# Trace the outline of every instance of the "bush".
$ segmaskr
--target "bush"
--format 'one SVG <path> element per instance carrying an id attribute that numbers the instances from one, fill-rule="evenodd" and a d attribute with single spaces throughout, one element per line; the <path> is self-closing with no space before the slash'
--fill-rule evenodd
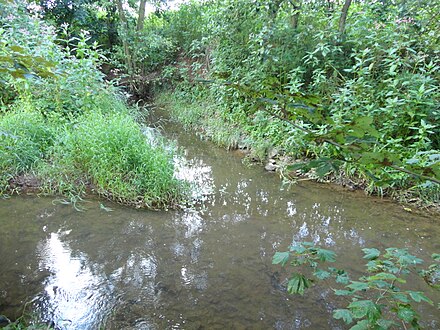
<path id="1" fill-rule="evenodd" d="M 346 182 L 347 176 L 369 192 L 392 195 L 398 191 L 404 201 L 421 198 L 437 204 L 440 190 L 439 112 L 440 88 L 437 36 L 438 20 L 433 19 L 433 14 L 439 5 L 430 0 L 387 3 L 352 2 L 344 34 L 338 30 L 341 2 L 330 2 L 325 6 L 317 2 L 273 1 L 241 2 L 226 0 L 217 0 L 199 5 L 195 13 L 209 23 L 195 30 L 196 23 L 188 27 L 188 38 L 195 38 L 182 43 L 185 33 L 179 33 L 179 43 L 194 45 L 205 58 L 195 57 L 209 63 L 204 65 L 209 71 L 197 74 L 208 83 L 195 88 L 194 72 L 187 73 L 188 79 L 177 77 L 174 83 L 175 102 L 178 109 L 174 112 L 177 120 L 196 120 L 194 108 L 201 106 L 197 116 L 204 132 L 217 134 L 219 126 L 232 127 L 245 134 L 255 149 L 264 150 L 270 145 L 294 158 L 316 159 L 312 163 L 304 162 L 288 168 L 287 172 L 295 173 L 299 170 Z M 187 9 L 183 7 L 182 15 L 173 12 L 171 26 L 185 26 Z M 292 25 L 292 19 L 299 13 L 299 25 Z M 179 103 L 191 103 L 195 100 L 196 105 L 180 107 Z M 174 71 L 168 68 L 165 74 L 169 79 Z M 188 92 L 188 82 L 193 83 L 192 91 Z M 301 7 L 296 14 L 295 3 Z"/>
<path id="2" fill-rule="evenodd" d="M 288 293 L 304 295 L 307 289 L 319 281 L 329 281 L 335 295 L 348 298 L 347 307 L 333 311 L 333 318 L 341 319 L 348 325 L 352 325 L 349 329 L 392 329 L 396 328 L 413 329 L 421 329 L 420 318 L 415 307 L 422 302 L 434 305 L 433 301 L 420 291 L 413 291 L 409 285 L 415 285 L 414 276 L 421 276 L 428 286 L 425 290 L 429 293 L 429 287 L 439 289 L 440 267 L 440 254 L 432 254 L 433 263 L 426 268 L 420 268 L 423 260 L 409 253 L 407 249 L 387 248 L 384 253 L 375 248 L 363 248 L 364 258 L 367 262 L 365 272 L 356 280 L 352 280 L 346 271 L 337 267 L 324 267 L 326 262 L 332 263 L 336 261 L 336 254 L 332 251 L 321 248 L 309 242 L 293 242 L 288 251 L 274 253 L 272 264 L 290 265 L 296 270 L 290 274 L 287 286 Z M 440 304 L 436 307 L 440 308 Z"/>

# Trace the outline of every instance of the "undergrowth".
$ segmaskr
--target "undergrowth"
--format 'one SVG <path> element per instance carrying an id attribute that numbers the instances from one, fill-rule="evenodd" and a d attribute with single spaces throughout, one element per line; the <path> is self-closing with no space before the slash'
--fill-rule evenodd
<path id="1" fill-rule="evenodd" d="M 141 127 L 127 111 L 103 114 L 97 110 L 80 116 L 71 122 L 64 123 L 58 119 L 47 119 L 37 110 L 27 103 L 25 108 L 8 111 L 0 119 L 0 147 L 1 193 L 9 191 L 10 182 L 20 175 L 26 174 L 35 176 L 38 180 L 42 192 L 68 196 L 72 200 L 77 200 L 92 191 L 114 201 L 139 207 L 163 207 L 177 203 L 184 191 L 183 184 L 173 177 L 174 169 L 172 158 L 172 152 L 161 143 L 153 145 L 142 132 Z"/>
<path id="2" fill-rule="evenodd" d="M 183 83 L 172 91 L 168 90 L 162 90 L 157 93 L 156 102 L 159 106 L 166 108 L 174 120 L 178 121 L 187 129 L 195 130 L 205 138 L 209 139 L 221 146 L 231 149 L 242 148 L 248 151 L 247 159 L 262 162 L 267 161 L 270 153 L 276 150 L 276 158 L 284 160 L 279 161 L 279 172 L 285 179 L 296 180 L 303 174 L 289 171 L 288 166 L 299 161 L 311 159 L 321 156 L 327 156 L 332 153 L 332 145 L 324 149 L 304 139 L 304 132 L 297 130 L 280 120 L 263 111 L 258 111 L 251 116 L 244 116 L 238 118 L 225 115 L 224 105 L 216 103 L 214 98 L 207 92 L 192 91 Z M 407 179 L 403 173 L 392 172 L 394 178 L 400 175 L 403 179 L 394 181 L 390 187 L 379 187 L 371 179 L 367 170 L 357 164 L 348 162 L 342 165 L 339 171 L 332 173 L 321 178 L 313 175 L 313 171 L 305 175 L 321 181 L 334 182 L 356 189 L 364 189 L 366 193 L 383 197 L 388 196 L 402 203 L 415 205 L 421 207 L 439 210 L 440 190 L 438 185 L 418 185 L 408 188 L 406 184 Z M 234 109 L 235 114 L 240 109 Z"/>
<path id="3" fill-rule="evenodd" d="M 0 166 L 0 195 L 36 190 L 40 193 L 65 196 L 75 206 L 88 193 L 95 193 L 117 202 L 138 207 L 163 208 L 177 205 L 186 194 L 187 186 L 174 177 L 173 148 L 167 147 L 159 136 L 153 140 L 143 133 L 141 109 L 129 108 L 122 97 L 120 90 L 104 80 L 103 75 L 97 68 L 103 58 L 95 43 L 90 43 L 87 32 L 83 32 L 77 37 L 71 38 L 67 25 L 59 32 L 64 39 L 56 39 L 54 28 L 29 15 L 17 2 L 7 7 L 2 7 L 0 38 L 0 55 L 6 62 L 0 66 Z M 2 96 L 7 91 L 13 91 L 7 98 Z M 11 65 L 20 60 L 20 65 Z"/>

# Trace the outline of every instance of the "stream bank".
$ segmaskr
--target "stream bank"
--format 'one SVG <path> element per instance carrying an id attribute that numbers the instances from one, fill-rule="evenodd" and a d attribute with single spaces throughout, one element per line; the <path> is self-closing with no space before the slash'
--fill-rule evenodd
<path id="1" fill-rule="evenodd" d="M 311 166 L 307 172 L 294 167 L 300 164 L 312 161 L 307 154 L 296 157 L 287 150 L 292 147 L 290 142 L 288 124 L 281 122 L 272 125 L 267 124 L 269 118 L 259 119 L 265 123 L 258 123 L 255 118 L 251 123 L 243 124 L 244 119 L 239 116 L 234 119 L 228 118 L 217 106 L 213 100 L 203 94 L 194 97 L 191 92 L 179 91 L 177 87 L 175 91 L 159 90 L 156 95 L 155 103 L 186 129 L 191 131 L 201 138 L 212 141 L 217 145 L 230 150 L 235 150 L 242 153 L 245 163 L 262 165 L 268 172 L 277 172 L 282 179 L 292 182 L 313 181 L 339 186 L 335 189 L 345 189 L 349 191 L 362 191 L 366 195 L 388 198 L 401 205 L 402 208 L 409 212 L 428 212 L 434 215 L 440 215 L 440 191 L 435 183 L 426 186 L 423 191 L 418 189 L 391 187 L 376 187 L 366 175 L 365 173 L 361 174 L 355 166 L 348 166 L 321 176 L 317 175 L 318 169 Z M 260 129 L 266 132 L 267 138 L 262 139 Z M 280 132 L 285 136 L 280 138 Z M 192 86 L 196 91 L 198 87 Z"/>
<path id="2" fill-rule="evenodd" d="M 363 263 L 361 249 L 367 247 L 385 248 L 392 246 L 408 249 L 412 253 L 428 261 L 430 253 L 440 251 L 438 220 L 433 216 L 408 213 L 395 204 L 375 197 L 366 198 L 362 193 L 334 190 L 325 185 L 301 181 L 297 185 L 283 186 L 276 175 L 256 166 L 248 167 L 242 164 L 242 155 L 219 148 L 209 141 L 202 141 L 165 118 L 159 121 L 167 137 L 175 141 L 182 150 L 183 157 L 179 163 L 179 175 L 193 182 L 198 189 L 194 193 L 203 202 L 194 208 L 156 212 L 131 208 L 96 199 L 87 199 L 85 212 L 78 212 L 68 205 L 62 205 L 47 197 L 14 196 L 7 200 L 0 200 L 0 224 L 2 231 L 0 258 L 4 266 L 0 270 L 0 313 L 13 318 L 21 315 L 23 305 L 26 301 L 43 321 L 51 322 L 61 329 L 122 329 L 206 328 L 211 329 L 238 328 L 267 329 L 335 329 L 344 327 L 343 323 L 331 318 L 331 311 L 343 304 L 328 288 L 319 286 L 310 289 L 305 296 L 288 295 L 283 288 L 287 272 L 271 263 L 273 254 L 286 249 L 294 241 L 310 241 L 335 251 L 343 262 L 341 267 L 358 274 Z M 438 329 L 440 325 L 438 310 L 421 304 L 422 321 L 426 329 Z M 419 280 L 409 283 L 416 291 L 426 291 L 426 285 Z M 438 293 L 428 290 L 428 295 L 436 302 L 440 301 Z"/>

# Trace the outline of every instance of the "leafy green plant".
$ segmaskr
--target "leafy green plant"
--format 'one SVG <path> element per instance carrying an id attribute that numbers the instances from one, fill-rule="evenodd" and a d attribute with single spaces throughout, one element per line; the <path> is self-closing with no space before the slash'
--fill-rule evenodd
<path id="1" fill-rule="evenodd" d="M 0 193 L 5 192 L 9 186 L 9 181 L 18 175 L 27 172 L 32 172 L 38 164 L 47 154 L 54 141 L 54 133 L 51 126 L 46 123 L 41 113 L 35 112 L 31 110 L 29 105 L 22 103 L 21 105 L 28 108 L 9 112 L 0 116 Z"/>
<path id="2" fill-rule="evenodd" d="M 103 75 L 97 68 L 103 58 L 96 44 L 89 42 L 90 37 L 85 30 L 72 37 L 68 27 L 64 26 L 60 34 L 64 38 L 57 40 L 54 29 L 35 18 L 29 17 L 20 5 L 15 3 L 8 10 L 9 16 L 1 18 L 5 30 L 0 30 L 0 51 L 7 53 L 7 45 L 15 43 L 20 51 L 34 57 L 38 63 L 40 57 L 53 64 L 56 77 L 42 75 L 30 78 L 9 74 L 5 75 L 5 86 L 14 88 L 16 95 L 14 99 L 2 100 L 5 105 L 0 115 L 0 194 L 20 192 L 19 180 L 31 178 L 32 188 L 46 193 L 66 196 L 75 206 L 88 192 L 94 192 L 118 202 L 139 207 L 164 208 L 175 205 L 185 196 L 186 186 L 174 177 L 173 151 L 158 137 L 152 142 L 143 133 L 143 128 L 137 120 L 142 117 L 137 110 L 128 108 L 119 90 L 103 80 Z M 4 72 L 0 70 L 0 79 Z M 56 41 L 64 46 L 59 46 Z"/>
<path id="3" fill-rule="evenodd" d="M 0 314 L 0 328 L 7 330 L 49 330 L 54 328 L 50 325 L 43 322 L 39 318 L 36 313 L 28 310 L 29 305 L 32 303 L 26 302 L 23 308 L 22 314 L 13 321 L 12 321 L 6 316 Z"/>
<path id="4" fill-rule="evenodd" d="M 376 3 L 352 3 L 343 39 L 337 28 L 340 13 L 335 3 L 324 6 L 316 2 L 301 3 L 290 1 L 260 1 L 256 3 L 243 3 L 226 0 L 217 0 L 198 8 L 203 18 L 209 17 L 207 28 L 201 29 L 192 43 L 196 50 L 192 56 L 205 56 L 210 60 L 200 88 L 192 93 L 181 93 L 185 72 L 175 78 L 175 95 L 188 101 L 198 92 L 200 103 L 213 100 L 217 120 L 212 125 L 236 126 L 246 135 L 245 139 L 252 140 L 256 150 L 264 150 L 264 145 L 272 145 L 293 158 L 305 160 L 288 168 L 293 172 L 300 170 L 313 173 L 322 178 L 338 180 L 345 175 L 369 192 L 384 195 L 400 195 L 402 200 L 412 195 L 429 203 L 438 204 L 440 174 L 439 170 L 440 162 L 435 160 L 438 153 L 439 90 L 438 64 L 434 59 L 439 53 L 434 32 L 433 13 L 427 6 L 439 7 L 430 1 L 423 3 L 413 1 L 383 5 Z M 180 24 L 178 10 L 170 24 Z M 200 116 L 200 124 L 207 133 L 210 129 Z"/>
<path id="5" fill-rule="evenodd" d="M 289 263 L 295 270 L 291 275 L 286 288 L 290 294 L 302 294 L 317 281 L 332 281 L 334 295 L 349 298 L 348 306 L 333 311 L 333 318 L 341 319 L 353 329 L 388 329 L 394 327 L 408 329 L 417 329 L 421 327 L 419 321 L 420 317 L 417 312 L 415 307 L 419 302 L 434 305 L 433 301 L 422 292 L 408 289 L 407 280 L 414 275 L 421 276 L 429 286 L 439 288 L 440 266 L 440 254 L 432 254 L 434 262 L 426 269 L 418 268 L 424 261 L 409 253 L 407 249 L 387 248 L 384 253 L 374 248 L 363 248 L 364 257 L 367 261 L 365 274 L 353 281 L 346 271 L 333 267 L 325 267 L 325 263 L 332 263 L 336 261 L 336 255 L 333 251 L 320 248 L 309 242 L 298 243 L 294 242 L 286 252 L 276 252 L 271 263 L 285 266 Z"/>

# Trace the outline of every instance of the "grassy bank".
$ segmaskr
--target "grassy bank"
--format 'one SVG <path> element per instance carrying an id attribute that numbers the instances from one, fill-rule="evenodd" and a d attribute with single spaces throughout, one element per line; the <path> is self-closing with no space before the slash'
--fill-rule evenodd
<path id="1" fill-rule="evenodd" d="M 117 202 L 138 207 L 164 208 L 176 205 L 185 196 L 186 186 L 174 177 L 173 152 L 159 136 L 153 143 L 143 133 L 140 110 L 128 106 L 120 90 L 105 80 L 98 68 L 103 58 L 96 45 L 91 43 L 86 32 L 72 39 L 66 26 L 61 33 L 66 39 L 58 39 L 53 28 L 34 17 L 30 17 L 25 9 L 19 3 L 2 8 L 0 39 L 0 56 L 5 60 L 0 66 L 0 195 L 33 191 L 53 195 L 61 195 L 75 204 L 90 192 Z"/>
<path id="2" fill-rule="evenodd" d="M 96 109 L 67 122 L 59 118 L 45 118 L 43 114 L 31 104 L 17 102 L 14 109 L 2 114 L 0 118 L 0 153 L 0 181 L 2 193 L 18 193 L 24 189 L 30 188 L 44 193 L 68 196 L 73 203 L 86 195 L 89 191 L 121 203 L 141 207 L 163 207 L 172 205 L 178 202 L 184 191 L 183 184 L 173 177 L 174 169 L 171 152 L 167 150 L 163 144 L 152 145 L 142 133 L 142 128 L 127 110 L 123 112 L 115 112 L 107 109 L 105 114 Z M 19 186 L 16 177 L 33 177 L 33 182 L 27 187 Z"/>

